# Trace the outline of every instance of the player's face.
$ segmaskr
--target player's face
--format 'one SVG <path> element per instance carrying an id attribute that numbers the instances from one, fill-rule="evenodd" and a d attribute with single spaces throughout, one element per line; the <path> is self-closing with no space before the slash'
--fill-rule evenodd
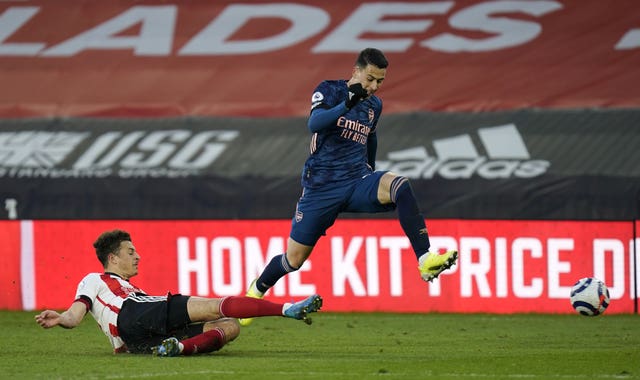
<path id="1" fill-rule="evenodd" d="M 350 84 L 356 83 L 360 83 L 367 92 L 370 97 L 372 95 L 381 87 L 386 75 L 386 69 L 381 69 L 374 65 L 368 64 L 366 67 L 362 68 L 355 66 Z"/>
<path id="2" fill-rule="evenodd" d="M 113 269 L 115 273 L 126 279 L 135 276 L 138 272 L 138 264 L 140 257 L 132 243 L 129 241 L 122 241 L 119 250 L 112 256 Z"/>

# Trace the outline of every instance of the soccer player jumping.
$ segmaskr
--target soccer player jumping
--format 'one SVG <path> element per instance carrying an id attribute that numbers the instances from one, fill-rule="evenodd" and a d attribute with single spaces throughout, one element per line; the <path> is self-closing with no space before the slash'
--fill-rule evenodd
<path id="1" fill-rule="evenodd" d="M 260 276 L 250 284 L 246 296 L 260 298 L 282 277 L 290 272 L 298 270 L 309 256 L 318 240 L 335 221 L 338 215 L 343 212 L 376 213 L 397 210 L 400 223 L 412 246 L 417 258 L 420 275 L 426 281 L 432 281 L 442 272 L 455 264 L 459 252 L 452 250 L 442 254 L 429 251 L 430 244 L 425 222 L 408 179 L 388 171 L 375 171 L 375 160 L 377 147 L 376 126 L 382 111 L 382 100 L 375 95 L 385 79 L 388 62 L 381 50 L 368 48 L 359 53 L 350 80 L 329 80 L 321 82 L 314 91 L 311 100 L 311 112 L 307 124 L 311 133 L 310 154 L 305 163 L 302 174 L 303 191 L 296 208 L 286 252 L 273 258 L 267 265 Z M 251 319 L 240 319 L 243 326 L 251 323 Z"/>

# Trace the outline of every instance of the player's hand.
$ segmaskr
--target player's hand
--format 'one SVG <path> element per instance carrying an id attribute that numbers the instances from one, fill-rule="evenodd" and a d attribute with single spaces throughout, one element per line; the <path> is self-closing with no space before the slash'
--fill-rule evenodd
<path id="1" fill-rule="evenodd" d="M 350 109 L 356 105 L 359 101 L 365 98 L 368 94 L 366 90 L 362 86 L 359 82 L 348 86 L 348 97 L 345 101 L 345 104 L 348 109 Z"/>
<path id="2" fill-rule="evenodd" d="M 50 310 L 46 310 L 41 313 L 35 317 L 36 322 L 42 327 L 46 329 L 53 327 L 59 324 L 60 318 L 60 314 L 55 311 Z"/>

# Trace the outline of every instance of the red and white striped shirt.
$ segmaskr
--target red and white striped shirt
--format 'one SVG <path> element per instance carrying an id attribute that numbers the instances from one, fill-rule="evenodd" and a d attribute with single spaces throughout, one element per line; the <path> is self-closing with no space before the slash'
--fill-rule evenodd
<path id="1" fill-rule="evenodd" d="M 126 350 L 125 342 L 121 339 L 118 331 L 117 324 L 118 315 L 124 302 L 128 297 L 145 296 L 145 292 L 123 279 L 117 275 L 110 273 L 90 273 L 84 277 L 78 286 L 75 298 L 75 301 L 83 302 L 86 305 L 87 309 L 100 326 L 102 330 L 110 340 L 115 352 L 122 352 Z"/>

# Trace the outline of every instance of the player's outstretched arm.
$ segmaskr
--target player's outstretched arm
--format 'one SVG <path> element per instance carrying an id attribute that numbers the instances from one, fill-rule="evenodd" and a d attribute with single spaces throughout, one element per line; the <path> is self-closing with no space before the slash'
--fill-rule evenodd
<path id="1" fill-rule="evenodd" d="M 67 310 L 61 313 L 51 310 L 46 310 L 35 316 L 36 323 L 37 323 L 42 327 L 46 329 L 58 326 L 69 329 L 78 326 L 86 313 L 86 307 L 84 303 L 80 302 L 74 302 Z"/>

